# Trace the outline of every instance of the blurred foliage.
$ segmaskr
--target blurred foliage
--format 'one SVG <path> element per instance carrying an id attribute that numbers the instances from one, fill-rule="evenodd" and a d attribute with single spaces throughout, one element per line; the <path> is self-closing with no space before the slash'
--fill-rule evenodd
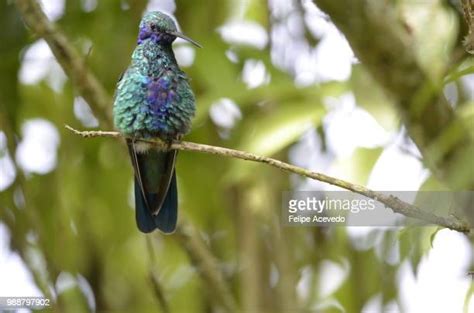
<path id="1" fill-rule="evenodd" d="M 152 246 L 136 228 L 132 202 L 132 171 L 124 144 L 110 139 L 82 139 L 67 132 L 62 125 L 68 124 L 79 129 L 86 127 L 76 118 L 73 108 L 78 95 L 68 80 L 58 92 L 45 79 L 33 84 L 21 83 L 18 78 L 26 49 L 38 39 L 24 28 L 14 5 L 1 1 L 0 6 L 0 123 L 0 129 L 8 139 L 0 154 L 15 158 L 17 146 L 21 142 L 23 122 L 40 117 L 54 124 L 61 137 L 55 169 L 47 174 L 27 173 L 16 163 L 17 175 L 12 184 L 0 194 L 0 219 L 11 232 L 11 248 L 19 253 L 33 274 L 38 287 L 47 296 L 58 292 L 55 310 L 63 312 L 90 311 L 85 285 L 91 287 L 97 311 L 170 312 L 220 312 L 215 301 L 216 288 L 204 279 L 202 272 L 178 235 L 150 234 Z M 398 300 L 395 275 L 402 262 L 409 259 L 415 272 L 419 260 L 430 248 L 436 228 L 372 229 L 363 239 L 350 237 L 345 228 L 282 228 L 280 222 L 281 193 L 298 187 L 288 174 L 264 166 L 208 155 L 182 152 L 179 156 L 177 167 L 180 203 L 180 220 L 195 228 L 216 260 L 214 271 L 222 273 L 227 286 L 239 307 L 246 312 L 304 312 L 318 309 L 325 312 L 358 312 L 376 295 L 382 295 L 384 305 Z M 270 34 L 277 21 L 264 1 L 187 1 L 177 0 L 175 15 L 185 33 L 206 47 L 195 51 L 194 64 L 185 68 L 197 97 L 197 112 L 192 132 L 185 138 L 190 141 L 234 148 L 287 160 L 289 151 L 312 126 L 324 138 L 323 121 L 331 109 L 324 101 L 352 91 L 359 107 L 365 109 L 386 131 L 397 131 L 401 126 L 392 98 L 386 95 L 360 64 L 353 64 L 351 78 L 346 82 L 331 81 L 303 87 L 295 85 L 294 73 L 274 64 L 270 44 L 261 50 L 251 46 L 230 44 L 224 41 L 217 30 L 229 20 L 242 19 L 258 23 Z M 84 61 L 112 95 L 118 78 L 127 65 L 136 41 L 138 23 L 148 1 L 98 1 L 94 10 L 84 10 L 84 1 L 65 1 L 65 12 L 57 22 L 84 56 Z M 458 13 L 451 7 L 437 2 L 396 1 L 401 18 L 406 16 L 418 39 L 417 52 L 426 70 L 433 76 L 446 75 L 445 66 L 458 46 Z M 366 184 L 374 165 L 385 147 L 359 148 L 347 159 L 333 161 L 351 182 Z M 213 104 L 225 98 L 232 100 L 242 113 L 232 129 L 226 130 L 214 123 L 209 113 Z M 242 80 L 242 73 L 246 60 L 257 60 L 264 64 L 270 81 L 250 90 Z M 322 271 L 330 261 L 346 273 L 342 282 L 328 294 L 322 294 Z M 459 114 L 472 121 L 472 98 L 465 97 L 465 87 L 456 76 L 461 66 L 449 73 L 458 95 Z M 319 39 L 301 22 L 306 42 L 316 46 Z M 400 257 L 395 263 L 386 257 L 395 243 L 400 250 Z M 295 3 L 292 14 L 301 19 L 304 14 L 302 5 Z M 442 189 L 443 183 L 430 175 L 429 186 Z M 72 287 L 63 291 L 58 287 L 64 279 L 74 281 Z M 235 62 L 226 57 L 230 51 L 237 56 Z M 318 153 L 329 156 L 332 152 L 322 149 Z M 363 247 L 353 241 L 364 240 Z"/>

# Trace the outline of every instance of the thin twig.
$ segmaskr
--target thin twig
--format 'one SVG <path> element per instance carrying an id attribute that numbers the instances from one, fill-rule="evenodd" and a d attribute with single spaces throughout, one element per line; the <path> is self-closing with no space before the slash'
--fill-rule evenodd
<path id="1" fill-rule="evenodd" d="M 447 84 L 451 82 L 455 81 L 464 76 L 474 73 L 474 64 L 473 66 L 469 66 L 463 69 L 448 75 L 444 81 L 444 84 Z"/>
<path id="2" fill-rule="evenodd" d="M 416 206 L 407 203 L 392 195 L 386 195 L 369 189 L 361 185 L 354 184 L 346 181 L 299 167 L 271 158 L 233 149 L 183 141 L 174 141 L 169 148 L 176 150 L 204 153 L 234 158 L 266 164 L 284 171 L 293 173 L 336 186 L 359 194 L 375 200 L 390 208 L 395 212 L 410 217 L 441 226 L 464 233 L 468 233 L 470 229 L 469 225 L 465 222 L 453 217 L 442 217 L 420 209 Z M 66 125 L 65 127 L 72 132 L 85 138 L 100 137 L 127 138 L 118 132 L 110 131 L 80 131 Z M 160 147 L 167 148 L 168 144 L 158 139 L 136 139 L 139 141 L 146 142 Z"/>
<path id="3" fill-rule="evenodd" d="M 151 236 L 146 236 L 146 240 L 148 253 L 150 261 L 149 269 L 148 278 L 153 288 L 154 294 L 160 305 L 163 312 L 166 313 L 170 312 L 169 305 L 164 293 L 164 289 L 160 281 L 158 276 L 155 272 L 154 268 L 157 263 L 155 254 L 154 247 Z"/>

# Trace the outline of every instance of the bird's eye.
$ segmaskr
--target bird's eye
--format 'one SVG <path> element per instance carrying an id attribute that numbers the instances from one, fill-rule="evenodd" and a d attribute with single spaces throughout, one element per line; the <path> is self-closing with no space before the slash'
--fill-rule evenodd
<path id="1" fill-rule="evenodd" d="M 157 26 L 155 24 L 151 24 L 150 26 L 152 31 L 156 31 L 157 30 Z"/>

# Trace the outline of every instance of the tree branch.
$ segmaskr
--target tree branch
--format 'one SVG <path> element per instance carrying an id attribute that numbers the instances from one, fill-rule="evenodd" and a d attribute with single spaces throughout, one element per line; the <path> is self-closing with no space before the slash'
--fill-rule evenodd
<path id="1" fill-rule="evenodd" d="M 468 27 L 468 33 L 465 37 L 463 43 L 465 48 L 468 53 L 473 54 L 474 54 L 474 1 L 472 0 L 462 0 L 462 7 L 465 20 L 466 23 Z"/>
<path id="2" fill-rule="evenodd" d="M 363 186 L 352 183 L 320 173 L 310 171 L 269 157 L 261 156 L 238 150 L 184 141 L 173 141 L 170 147 L 166 142 L 156 139 L 139 139 L 135 138 L 135 140 L 149 143 L 162 148 L 170 148 L 175 150 L 188 151 L 211 154 L 267 164 L 268 165 L 284 171 L 296 174 L 333 185 L 359 194 L 375 200 L 390 208 L 397 213 L 461 232 L 466 233 L 470 232 L 470 226 L 465 222 L 453 217 L 442 217 L 420 209 L 418 207 L 402 201 L 395 196 L 387 195 L 369 189 Z M 87 138 L 99 137 L 128 138 L 118 132 L 112 131 L 80 131 L 66 125 L 65 127 L 77 135 Z"/>
<path id="3" fill-rule="evenodd" d="M 16 0 L 16 4 L 22 15 L 25 22 L 34 32 L 45 40 L 64 71 L 71 80 L 74 86 L 90 106 L 94 108 L 94 112 L 98 115 L 100 121 L 104 123 L 108 127 L 112 127 L 112 118 L 110 108 L 112 102 L 110 97 L 92 72 L 85 66 L 84 59 L 67 38 L 55 25 L 48 20 L 37 1 L 33 0 Z"/>
<path id="4" fill-rule="evenodd" d="M 338 28 L 345 35 L 355 54 L 375 79 L 395 101 L 411 137 L 423 155 L 424 162 L 438 179 L 454 190 L 465 189 L 474 190 L 474 166 L 465 166 L 470 163 L 474 152 L 474 140 L 470 135 L 469 129 L 443 96 L 441 79 L 430 76 L 419 63 L 415 52 L 416 44 L 414 36 L 403 22 L 395 7 L 387 1 L 369 0 L 314 0 L 318 7 L 327 13 Z"/>
<path id="5" fill-rule="evenodd" d="M 186 225 L 181 225 L 177 228 L 176 235 L 176 239 L 180 242 L 187 252 L 192 262 L 200 272 L 202 277 L 212 289 L 208 290 L 211 301 L 215 302 L 228 312 L 238 312 L 238 306 L 229 287 L 226 283 L 225 279 L 219 267 L 218 262 L 199 233 L 191 223 L 186 223 Z"/>

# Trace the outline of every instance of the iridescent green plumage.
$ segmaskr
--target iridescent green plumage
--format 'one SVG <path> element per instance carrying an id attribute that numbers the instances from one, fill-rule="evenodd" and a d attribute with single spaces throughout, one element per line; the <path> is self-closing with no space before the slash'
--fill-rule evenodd
<path id="1" fill-rule="evenodd" d="M 171 38 L 157 38 L 150 30 L 154 24 L 147 24 L 142 21 L 140 29 L 143 39 L 139 37 L 139 44 L 133 53 L 131 63 L 118 85 L 114 107 L 114 119 L 116 127 L 125 134 L 158 137 L 165 139 L 173 139 L 188 132 L 195 109 L 194 96 L 190 87 L 185 73 L 180 70 L 176 62 L 171 46 Z M 149 23 L 153 23 L 153 17 L 164 25 L 163 20 L 173 21 L 163 13 L 152 12 L 145 15 L 143 20 Z"/>
<path id="2" fill-rule="evenodd" d="M 157 137 L 167 141 L 179 138 L 188 132 L 195 112 L 194 96 L 184 72 L 179 69 L 171 47 L 172 42 L 178 37 L 189 39 L 177 32 L 175 24 L 171 18 L 160 12 L 150 12 L 145 14 L 140 24 L 140 29 L 136 48 L 133 53 L 131 63 L 118 84 L 114 104 L 114 121 L 117 128 L 124 134 L 137 138 Z M 148 145 L 128 140 L 129 149 L 135 172 L 135 189 L 137 220 L 139 228 L 144 232 L 148 232 L 158 228 L 165 232 L 170 232 L 174 230 L 176 223 L 177 197 L 174 167 L 176 153 L 172 151 L 159 151 Z"/>

